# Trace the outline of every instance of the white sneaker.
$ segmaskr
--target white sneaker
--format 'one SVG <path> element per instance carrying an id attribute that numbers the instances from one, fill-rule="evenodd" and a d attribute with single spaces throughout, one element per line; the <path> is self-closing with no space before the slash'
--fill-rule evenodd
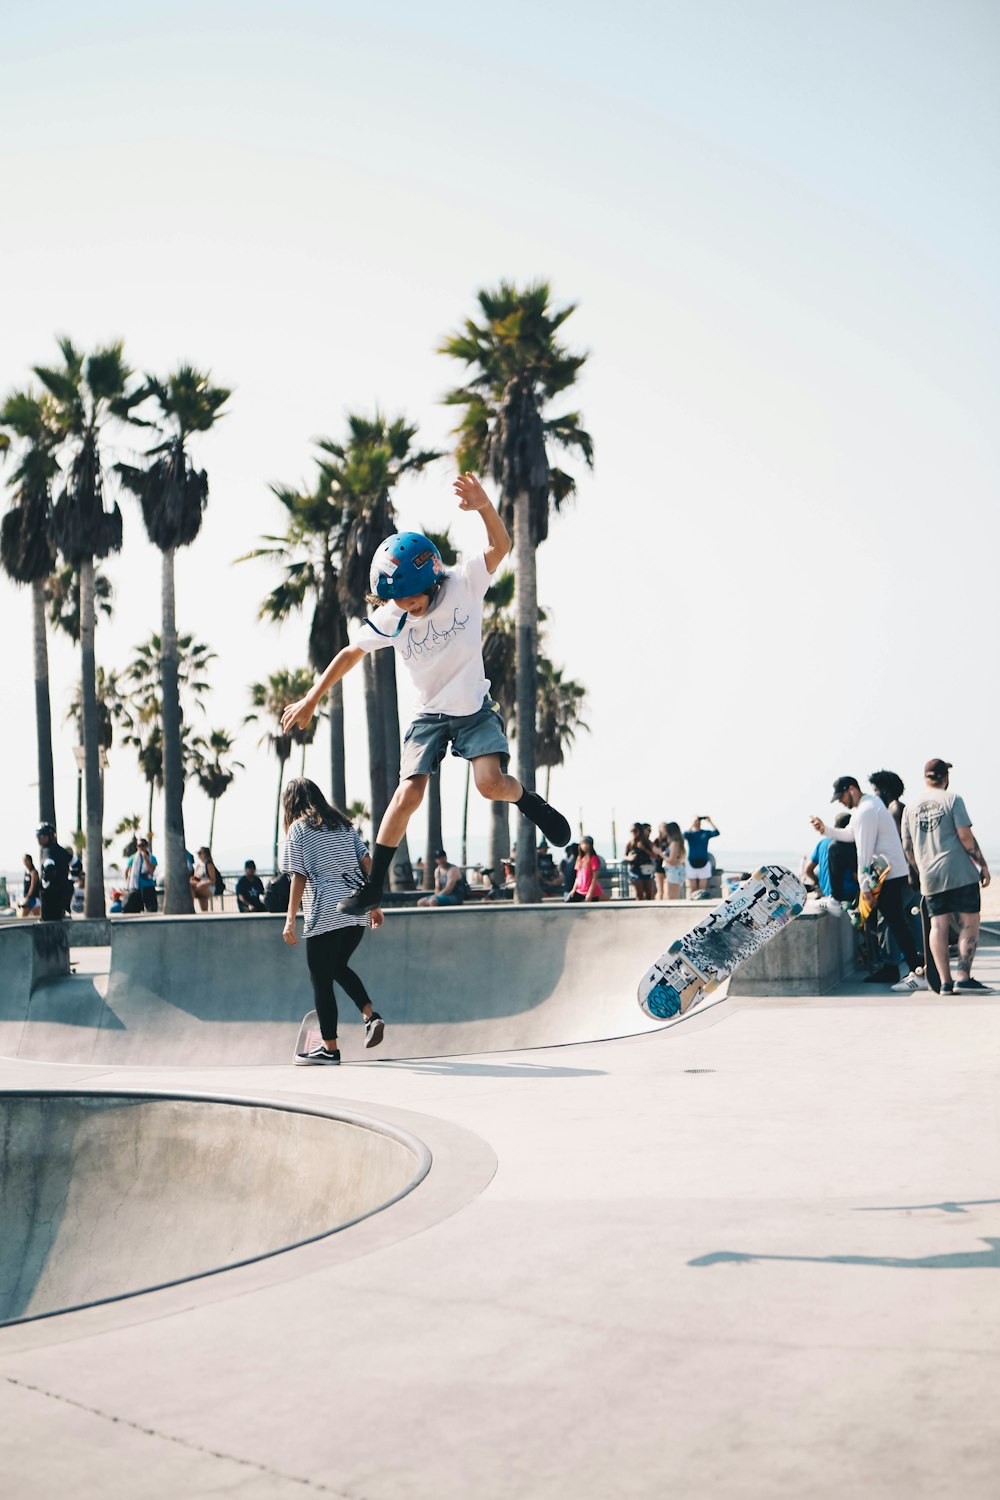
<path id="1" fill-rule="evenodd" d="M 902 993 L 909 993 L 929 988 L 926 977 L 921 973 L 914 971 L 909 974 L 902 980 L 890 987 L 893 992 Z"/>
<path id="2" fill-rule="evenodd" d="M 831 896 L 824 896 L 819 899 L 818 905 L 824 910 L 830 913 L 838 916 L 842 915 L 843 909 L 841 903 Z"/>

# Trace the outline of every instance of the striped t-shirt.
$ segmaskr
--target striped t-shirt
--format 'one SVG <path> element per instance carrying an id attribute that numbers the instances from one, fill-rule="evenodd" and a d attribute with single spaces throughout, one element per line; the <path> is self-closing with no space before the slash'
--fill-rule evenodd
<path id="1" fill-rule="evenodd" d="M 337 912 L 337 902 L 354 892 L 356 881 L 364 877 L 359 864 L 369 852 L 353 827 L 330 828 L 323 824 L 315 825 L 299 817 L 288 829 L 280 863 L 282 872 L 303 875 L 306 880 L 303 902 L 304 934 L 307 938 L 351 925 L 368 924 L 368 915 L 353 917 Z"/>

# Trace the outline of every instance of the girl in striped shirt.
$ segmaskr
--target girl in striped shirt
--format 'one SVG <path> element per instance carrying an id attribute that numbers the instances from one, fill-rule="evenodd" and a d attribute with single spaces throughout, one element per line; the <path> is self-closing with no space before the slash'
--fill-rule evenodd
<path id="1" fill-rule="evenodd" d="M 323 1043 L 297 1056 L 296 1063 L 338 1065 L 341 1059 L 338 1043 L 338 1011 L 334 984 L 340 984 L 365 1020 L 365 1046 L 370 1049 L 381 1042 L 385 1028 L 382 1017 L 374 1010 L 362 979 L 348 964 L 368 927 L 379 929 L 385 917 L 378 907 L 357 918 L 338 912 L 338 902 L 350 894 L 370 871 L 371 861 L 367 849 L 345 816 L 329 804 L 316 784 L 302 777 L 290 781 L 283 795 L 285 839 L 280 868 L 291 876 L 289 906 L 282 936 L 288 946 L 298 943 L 295 920 L 304 897 L 304 928 L 307 961 Z"/>

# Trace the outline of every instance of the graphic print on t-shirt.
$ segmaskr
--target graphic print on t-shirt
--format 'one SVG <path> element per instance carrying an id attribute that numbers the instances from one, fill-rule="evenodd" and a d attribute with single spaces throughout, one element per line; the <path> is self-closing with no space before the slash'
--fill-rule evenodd
<path id="1" fill-rule="evenodd" d="M 405 633 L 406 645 L 399 651 L 404 660 L 409 660 L 416 656 L 427 656 L 445 649 L 455 637 L 457 632 L 464 631 L 471 617 L 467 614 L 460 617 L 460 610 L 456 607 L 453 612 L 452 623 L 445 630 L 439 631 L 431 621 L 420 636 L 418 626 L 411 626 Z"/>

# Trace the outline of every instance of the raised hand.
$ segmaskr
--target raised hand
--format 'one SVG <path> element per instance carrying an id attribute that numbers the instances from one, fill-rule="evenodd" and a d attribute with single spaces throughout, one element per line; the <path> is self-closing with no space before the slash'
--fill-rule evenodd
<path id="1" fill-rule="evenodd" d="M 305 728 L 311 720 L 315 711 L 315 705 L 308 696 L 284 708 L 281 721 L 283 733 L 287 734 L 294 728 Z"/>
<path id="2" fill-rule="evenodd" d="M 459 474 L 452 487 L 459 498 L 459 508 L 468 511 L 480 511 L 491 504 L 490 500 L 477 477 L 471 473 Z"/>

